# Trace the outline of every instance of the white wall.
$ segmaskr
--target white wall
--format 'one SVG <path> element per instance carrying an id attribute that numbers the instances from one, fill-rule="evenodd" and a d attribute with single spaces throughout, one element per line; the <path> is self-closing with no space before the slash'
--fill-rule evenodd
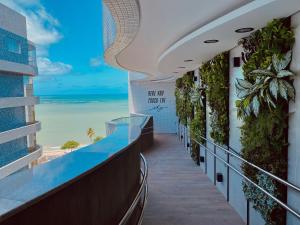
<path id="1" fill-rule="evenodd" d="M 229 83 L 230 81 L 229 108 L 229 122 L 230 120 L 229 129 L 229 146 L 235 150 L 235 151 L 240 152 L 242 147 L 240 141 L 241 134 L 240 127 L 242 125 L 242 121 L 237 118 L 237 110 L 235 102 L 238 98 L 236 92 L 235 84 L 237 78 L 243 78 L 242 67 L 242 59 L 240 59 L 241 63 L 241 67 L 234 67 L 233 63 L 234 57 L 241 57 L 242 47 L 236 47 L 230 51 L 230 76 Z M 243 179 L 236 173 L 230 169 L 229 178 L 229 202 L 235 209 L 243 219 L 246 223 L 247 217 L 247 202 L 242 189 L 242 183 Z M 259 213 L 250 206 L 249 215 L 249 219 L 250 225 L 264 225 L 265 223 Z M 240 170 L 241 161 L 233 157 L 230 157 L 230 163 Z"/>
<path id="2" fill-rule="evenodd" d="M 241 57 L 242 47 L 236 47 L 230 51 L 230 63 L 229 92 L 229 122 L 230 120 L 229 127 L 229 146 L 235 150 L 235 151 L 240 152 L 241 148 L 240 137 L 241 137 L 240 126 L 242 125 L 242 121 L 237 118 L 237 109 L 235 105 L 235 102 L 237 99 L 235 84 L 237 78 L 243 78 L 242 67 L 233 67 L 233 61 L 234 57 Z M 242 218 L 246 221 L 247 209 L 247 202 L 244 195 L 242 188 L 242 178 L 237 174 L 230 169 L 229 178 L 229 202 L 237 211 Z M 240 161 L 230 156 L 230 161 L 236 168 L 240 169 L 240 165 L 241 165 Z"/>
<path id="3" fill-rule="evenodd" d="M 296 41 L 293 51 L 293 58 L 291 68 L 297 75 L 294 81 L 294 85 L 296 90 L 296 102 L 290 104 L 290 108 L 289 129 L 289 151 L 288 164 L 289 162 L 288 171 L 288 177 L 289 181 L 298 186 L 300 186 L 300 137 L 300 76 L 300 12 L 292 17 L 292 26 L 294 29 Z M 299 211 L 300 211 L 300 193 L 295 193 L 292 189 L 288 193 L 288 204 Z M 296 219 L 293 215 L 288 215 L 288 225 L 299 225 L 300 221 Z"/>
<path id="4" fill-rule="evenodd" d="M 3 29 L 14 33 L 25 38 L 27 38 L 26 25 L 26 21 L 25 17 L 14 11 L 4 5 L 0 3 L 0 27 Z"/>
<path id="5" fill-rule="evenodd" d="M 129 80 L 129 109 L 130 113 L 140 113 L 145 114 L 152 115 L 154 120 L 154 132 L 159 133 L 176 133 L 177 129 L 176 105 L 175 100 L 175 81 L 169 81 L 157 82 L 137 80 Z"/>

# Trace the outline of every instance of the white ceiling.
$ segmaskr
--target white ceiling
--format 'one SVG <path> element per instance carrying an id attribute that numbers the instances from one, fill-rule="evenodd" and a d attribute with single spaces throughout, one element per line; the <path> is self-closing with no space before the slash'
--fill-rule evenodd
<path id="1" fill-rule="evenodd" d="M 253 1 L 245 0 L 139 0 L 141 17 L 139 30 L 135 38 L 128 47 L 123 50 L 117 57 L 118 64 L 123 67 L 131 70 L 145 73 L 151 75 L 151 79 L 165 79 L 175 74 L 173 72 L 177 71 L 181 74 L 189 70 L 195 69 L 203 62 L 208 60 L 218 53 L 233 48 L 241 37 L 245 35 L 235 33 L 234 30 L 243 27 L 248 27 L 261 28 L 272 18 L 288 16 L 300 10 L 300 0 L 257 0 Z M 203 41 L 208 39 L 219 39 L 221 42 L 214 44 L 204 44 Z M 193 59 L 193 62 L 184 62 L 185 59 Z M 179 69 L 180 65 L 186 67 L 185 69 Z"/>

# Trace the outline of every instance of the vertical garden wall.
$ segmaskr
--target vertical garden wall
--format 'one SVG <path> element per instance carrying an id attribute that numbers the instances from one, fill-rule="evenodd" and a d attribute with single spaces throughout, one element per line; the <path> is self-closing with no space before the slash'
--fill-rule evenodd
<path id="1" fill-rule="evenodd" d="M 244 64 L 243 69 L 244 79 L 237 80 L 237 88 L 240 99 L 236 102 L 238 110 L 238 115 L 243 121 L 243 125 L 241 129 L 242 156 L 249 161 L 287 181 L 288 125 L 288 102 L 295 98 L 295 92 L 291 78 L 294 74 L 289 70 L 289 66 L 291 59 L 291 51 L 294 41 L 294 35 L 290 28 L 289 18 L 284 20 L 275 20 L 271 22 L 264 28 L 254 33 L 241 41 L 244 50 L 243 55 Z M 243 189 L 247 198 L 253 203 L 255 209 L 258 210 L 268 225 L 280 225 L 285 224 L 285 210 L 280 207 L 276 202 L 266 196 L 251 185 L 244 183 Z M 254 169 L 245 163 L 242 168 L 245 175 L 249 177 L 262 187 L 284 202 L 286 202 L 286 188 L 282 185 Z"/>
<path id="2" fill-rule="evenodd" d="M 294 35 L 290 27 L 290 19 L 274 19 L 266 27 L 255 32 L 240 41 L 243 50 L 241 57 L 244 63 L 242 69 L 244 78 L 235 80 L 238 99 L 236 103 L 237 109 L 237 117 L 242 120 L 240 141 L 242 146 L 241 155 L 246 160 L 287 181 L 288 155 L 288 133 L 289 101 L 295 100 L 295 90 L 293 86 L 293 72 L 289 68 L 292 57 L 291 50 L 294 43 Z M 226 51 L 201 66 L 199 70 L 200 72 L 201 85 L 195 85 L 191 73 L 186 74 L 176 82 L 176 101 L 177 113 L 180 123 L 190 128 L 191 137 L 201 143 L 205 144 L 204 140 L 199 137 L 206 137 L 206 107 L 210 107 L 210 136 L 216 143 L 228 146 L 229 132 L 229 55 Z M 244 182 L 242 185 L 245 196 L 253 206 L 261 215 L 267 225 L 282 225 L 286 223 L 286 211 L 270 198 L 249 183 Z M 287 202 L 287 192 L 286 187 L 262 173 L 247 164 L 242 164 L 241 170 L 249 178 L 274 196 L 283 202 Z M 191 154 L 193 159 L 199 163 L 199 153 L 198 144 L 193 142 Z"/>
<path id="3" fill-rule="evenodd" d="M 191 156 L 194 161 L 199 165 L 199 146 L 194 140 L 203 141 L 199 136 L 205 136 L 205 94 L 202 88 L 195 84 L 194 79 L 194 72 L 188 72 L 181 78 L 177 79 L 176 84 L 175 94 L 176 100 L 176 113 L 179 119 L 179 123 L 185 126 L 189 126 L 190 128 L 191 136 L 193 140 L 191 140 Z"/>
<path id="4" fill-rule="evenodd" d="M 229 55 L 227 51 L 215 57 L 211 60 L 204 64 L 200 69 L 200 73 L 201 79 L 205 87 L 208 104 L 211 110 L 210 115 L 210 125 L 211 129 L 210 136 L 215 142 L 219 144 L 228 145 L 229 125 Z"/>

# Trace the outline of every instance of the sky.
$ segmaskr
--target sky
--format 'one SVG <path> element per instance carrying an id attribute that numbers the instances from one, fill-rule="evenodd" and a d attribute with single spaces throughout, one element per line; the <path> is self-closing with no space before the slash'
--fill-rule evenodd
<path id="1" fill-rule="evenodd" d="M 99 94 L 127 94 L 127 72 L 113 68 L 106 64 L 103 58 L 104 52 L 102 38 L 102 0 L 88 0 L 84 1 L 78 0 L 0 0 L 0 2 L 17 11 L 27 17 L 27 23 L 28 39 L 34 42 L 37 47 L 37 61 L 39 69 L 39 76 L 34 79 L 35 95 L 64 95 Z"/>

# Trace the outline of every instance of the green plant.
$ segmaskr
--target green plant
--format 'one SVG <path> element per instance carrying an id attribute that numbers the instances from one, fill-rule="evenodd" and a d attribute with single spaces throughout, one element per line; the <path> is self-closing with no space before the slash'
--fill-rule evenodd
<path id="1" fill-rule="evenodd" d="M 273 55 L 272 62 L 267 69 L 259 69 L 251 71 L 247 77 L 253 76 L 255 80 L 253 84 L 245 79 L 237 79 L 236 88 L 238 97 L 241 99 L 236 102 L 238 110 L 239 108 L 238 115 L 239 117 L 248 116 L 252 113 L 257 117 L 261 105 L 267 104 L 270 110 L 276 108 L 276 103 L 279 96 L 287 101 L 291 99 L 294 100 L 295 94 L 295 90 L 293 86 L 288 82 L 288 78 L 295 75 L 294 73 L 286 69 L 290 63 L 291 59 L 291 51 L 288 51 L 281 60 L 277 55 Z"/>
<path id="2" fill-rule="evenodd" d="M 247 80 L 252 81 L 254 79 L 248 76 L 251 71 L 258 69 L 267 69 L 272 62 L 272 58 L 273 54 L 281 56 L 290 50 L 295 41 L 294 34 L 290 27 L 290 19 L 289 18 L 285 19 L 275 19 L 268 23 L 267 26 L 253 33 L 248 37 L 240 40 L 239 44 L 241 44 L 243 48 L 242 58 L 245 63 L 243 66 L 244 75 Z"/>
<path id="3" fill-rule="evenodd" d="M 204 103 L 205 97 L 204 98 L 205 93 L 205 89 L 203 88 L 199 88 L 201 87 L 194 86 L 191 90 L 190 95 L 190 99 L 192 103 L 194 106 L 198 106 L 198 105 L 202 107 L 204 107 Z"/>
<path id="4" fill-rule="evenodd" d="M 61 146 L 61 149 L 65 150 L 66 149 L 74 149 L 79 147 L 80 145 L 79 143 L 73 140 L 69 141 L 68 141 Z"/>
<path id="5" fill-rule="evenodd" d="M 86 133 L 89 138 L 90 138 L 90 139 L 92 143 L 93 137 L 95 135 L 95 131 L 91 128 L 88 128 L 87 132 Z"/>
<path id="6" fill-rule="evenodd" d="M 94 138 L 93 143 L 96 143 L 102 140 L 104 138 L 102 136 L 98 136 Z"/>
<path id="7" fill-rule="evenodd" d="M 193 140 L 191 140 L 191 149 L 190 153 L 191 157 L 196 164 L 199 165 L 200 165 L 200 147 L 198 143 Z"/>
<path id="8" fill-rule="evenodd" d="M 211 110 L 210 115 L 210 125 L 212 129 L 210 135 L 217 143 L 222 144 L 228 144 L 229 124 L 229 87 L 229 58 L 228 51 L 217 56 L 205 64 L 200 68 L 200 72 L 202 81 L 206 87 L 206 96 Z"/>
<path id="9" fill-rule="evenodd" d="M 205 107 L 200 106 L 196 106 L 195 109 L 195 113 L 194 118 L 190 123 L 190 129 L 191 137 L 200 143 L 204 144 L 206 142 L 200 137 L 205 137 L 206 135 L 206 118 Z"/>
<path id="10" fill-rule="evenodd" d="M 200 88 L 195 85 L 193 79 L 193 72 L 189 72 L 182 77 L 176 80 L 176 88 L 175 92 L 176 102 L 176 112 L 181 124 L 185 125 L 185 126 L 189 125 L 192 138 L 200 142 L 204 141 L 198 137 L 200 136 L 198 135 L 205 136 L 206 119 L 205 116 L 205 92 L 204 88 Z M 191 140 L 191 156 L 194 161 L 199 165 L 199 145 L 193 140 Z"/>
<path id="11" fill-rule="evenodd" d="M 262 215 L 263 219 L 266 221 L 266 225 L 273 225 L 272 210 L 273 212 L 274 206 L 278 208 L 278 203 L 276 202 L 265 194 L 252 185 L 253 184 L 244 183 L 244 187 L 243 189 L 246 194 L 246 198 L 251 199 L 255 199 L 254 205 L 254 209 L 259 210 L 257 211 L 263 212 Z M 276 186 L 273 181 L 270 177 L 264 174 L 260 173 L 259 172 L 256 176 L 258 185 L 265 189 L 267 191 L 274 196 L 276 195 L 277 190 Z M 280 217 L 275 218 L 279 224 L 283 224 L 285 223 L 284 218 Z"/>
<path id="12" fill-rule="evenodd" d="M 194 161 L 199 165 L 200 161 L 199 162 L 200 157 L 199 153 L 199 145 L 197 142 L 202 143 L 200 144 L 205 144 L 205 140 L 200 137 L 206 137 L 206 115 L 205 100 L 205 96 L 202 95 L 201 97 L 204 105 L 202 105 L 198 103 L 195 104 L 195 111 L 194 118 L 189 122 L 191 138 L 193 139 L 191 143 L 192 145 L 191 152 L 191 156 Z"/>
<path id="13" fill-rule="evenodd" d="M 187 125 L 189 120 L 193 117 L 193 105 L 190 99 L 190 93 L 194 84 L 193 79 L 193 73 L 188 73 L 183 76 L 183 77 L 176 80 L 176 87 L 175 91 L 176 103 L 176 113 L 180 121 L 180 123 L 186 126 Z"/>
<path id="14" fill-rule="evenodd" d="M 283 179 L 287 179 L 288 126 L 288 101 L 294 98 L 294 88 L 289 77 L 294 75 L 288 69 L 288 65 L 290 61 L 290 54 L 294 41 L 294 34 L 290 28 L 289 19 L 279 20 L 276 19 L 271 22 L 263 29 L 259 30 L 240 42 L 244 50 L 242 56 L 245 63 L 243 67 L 244 80 L 238 80 L 237 89 L 241 98 L 236 104 L 238 109 L 239 115 L 243 122 L 241 130 L 242 157 L 249 161 Z M 260 213 L 265 220 L 267 225 L 285 225 L 286 211 L 259 190 L 247 183 L 243 183 L 243 188 L 246 198 L 252 203 L 254 208 Z M 243 164 L 242 169 L 245 175 L 285 203 L 287 199 L 287 188 L 278 182 L 262 175 L 255 169 L 247 164 Z"/>

